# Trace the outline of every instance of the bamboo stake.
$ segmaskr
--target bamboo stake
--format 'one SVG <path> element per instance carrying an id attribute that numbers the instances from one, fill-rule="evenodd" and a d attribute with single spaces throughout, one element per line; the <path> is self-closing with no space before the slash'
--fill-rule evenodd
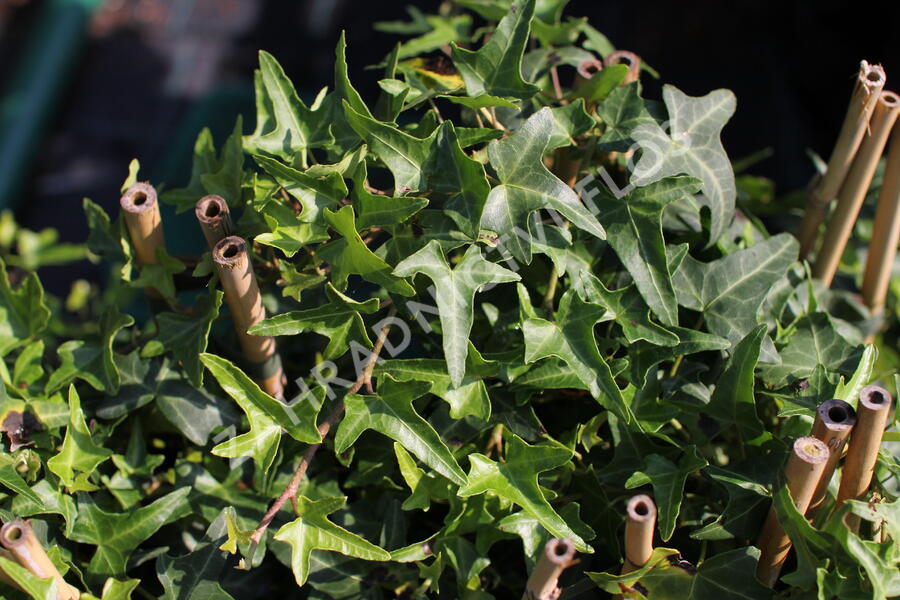
<path id="1" fill-rule="evenodd" d="M 603 69 L 604 66 L 602 60 L 592 56 L 581 61 L 576 68 L 576 74 L 573 85 L 573 89 L 577 89 L 587 81 Z"/>
<path id="2" fill-rule="evenodd" d="M 847 456 L 841 478 L 836 507 L 840 508 L 847 499 L 864 500 L 872 479 L 884 431 L 888 422 L 892 400 L 887 390 L 879 386 L 871 385 L 864 388 L 860 394 L 857 413 L 858 417 L 848 448 Z M 844 520 L 854 532 L 859 526 L 859 518 L 851 514 Z"/>
<path id="3" fill-rule="evenodd" d="M 639 56 L 633 52 L 622 50 L 616 50 L 605 57 L 605 61 L 606 65 L 624 64 L 628 66 L 628 72 L 622 82 L 623 85 L 633 82 L 638 81 L 640 77 L 641 60 Z"/>
<path id="4" fill-rule="evenodd" d="M 872 239 L 869 246 L 862 286 L 863 299 L 873 315 L 879 314 L 883 308 L 900 239 L 900 127 L 895 125 L 888 155 L 884 179 L 880 193 L 873 228 Z"/>
<path id="5" fill-rule="evenodd" d="M 21 590 L 21 587 L 0 567 L 0 582 L 17 589 Z M 13 562 L 18 562 L 13 554 L 4 548 L 0 548 L 0 557 L 2 557 Z"/>
<path id="6" fill-rule="evenodd" d="M 820 440 L 813 437 L 801 437 L 796 440 L 785 468 L 785 478 L 792 499 L 799 512 L 803 515 L 808 508 L 810 501 L 830 455 L 828 447 Z M 757 542 L 757 546 L 761 551 L 757 569 L 757 578 L 771 589 L 777 581 L 792 544 L 784 529 L 778 520 L 774 505 L 769 513 Z"/>
<path id="7" fill-rule="evenodd" d="M 870 123 L 870 133 L 861 144 L 838 195 L 838 203 L 829 221 L 821 249 L 818 255 L 813 271 L 813 276 L 822 280 L 826 287 L 830 285 L 839 265 L 841 256 L 849 239 L 892 128 L 900 112 L 900 96 L 888 91 L 882 91 L 876 104 Z"/>
<path id="8" fill-rule="evenodd" d="M 647 495 L 642 494 L 634 496 L 628 501 L 626 509 L 627 518 L 625 532 L 625 560 L 621 570 L 621 574 L 627 574 L 644 566 L 649 560 L 653 551 L 653 542 L 657 513 L 657 509 L 653 500 Z"/>
<path id="9" fill-rule="evenodd" d="M 246 240 L 237 236 L 230 236 L 222 239 L 213 248 L 212 257 L 218 273 L 243 353 L 247 361 L 261 367 L 263 371 L 259 376 L 254 378 L 263 390 L 275 398 L 283 397 L 284 387 L 284 375 L 276 354 L 276 347 L 274 338 L 270 336 L 255 336 L 247 333 L 248 328 L 266 317 L 257 281 L 248 254 Z"/>
<path id="10" fill-rule="evenodd" d="M 830 454 L 821 477 L 813 494 L 807 514 L 818 507 L 825 498 L 830 481 L 839 461 L 843 454 L 844 447 L 852 429 L 856 422 L 856 413 L 852 406 L 842 400 L 836 399 L 831 399 L 820 404 L 817 409 L 817 414 L 811 432 L 811 436 L 822 441 L 828 447 Z"/>
<path id="11" fill-rule="evenodd" d="M 842 185 L 863 137 L 867 130 L 871 114 L 886 81 L 885 73 L 880 65 L 870 65 L 865 61 L 861 61 L 859 72 L 843 124 L 828 162 L 826 172 L 816 183 L 810 192 L 805 213 L 798 236 L 800 244 L 800 260 L 804 259 L 814 247 L 820 227 L 825 218 L 827 210 L 838 193 Z"/>
<path id="12" fill-rule="evenodd" d="M 575 548 L 571 540 L 555 538 L 549 541 L 545 546 L 544 551 L 534 568 L 527 582 L 525 591 L 522 600 L 557 600 L 561 592 L 558 583 L 559 576 L 568 567 L 574 564 Z"/>
<path id="13" fill-rule="evenodd" d="M 139 182 L 130 186 L 122 196 L 120 202 L 131 241 L 135 249 L 139 265 L 150 264 L 157 264 L 159 260 L 156 253 L 157 249 L 166 247 L 156 191 L 148 182 Z"/>
<path id="14" fill-rule="evenodd" d="M 220 195 L 206 195 L 195 204 L 195 214 L 210 248 L 214 247 L 222 238 L 233 234 L 233 226 L 229 208 L 226 201 Z"/>
<path id="15" fill-rule="evenodd" d="M 75 588 L 67 583 L 49 558 L 44 549 L 36 537 L 29 523 L 25 521 L 16 519 L 3 525 L 0 529 L 0 544 L 14 556 L 17 562 L 30 571 L 39 578 L 44 579 L 52 577 L 57 581 L 57 595 L 59 600 L 77 600 L 80 596 L 80 592 Z"/>

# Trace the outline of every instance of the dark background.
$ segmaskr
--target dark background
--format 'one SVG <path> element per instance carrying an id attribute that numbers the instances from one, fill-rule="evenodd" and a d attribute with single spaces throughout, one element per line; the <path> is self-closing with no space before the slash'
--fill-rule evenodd
<path id="1" fill-rule="evenodd" d="M 347 30 L 350 77 L 365 99 L 375 99 L 380 71 L 364 69 L 380 61 L 399 38 L 371 30 L 373 21 L 406 19 L 405 1 L 301 0 L 107 0 L 89 21 L 85 41 L 69 72 L 41 138 L 37 157 L 21 176 L 22 186 L 13 198 L 0 198 L 4 206 L 15 206 L 18 222 L 31 229 L 60 228 L 64 241 L 83 242 L 87 232 L 81 212 L 81 197 L 89 196 L 114 213 L 129 161 L 136 156 L 142 162 L 142 178 L 181 186 L 189 175 L 192 144 L 202 125 L 210 125 L 218 146 L 230 130 L 239 111 L 245 115 L 245 131 L 253 126 L 252 74 L 260 47 L 274 53 L 307 101 L 324 85 L 331 86 L 334 49 L 340 30 Z M 750 170 L 774 179 L 779 194 L 804 186 L 814 172 L 807 148 L 827 157 L 842 120 L 860 58 L 885 65 L 890 89 L 893 70 L 900 73 L 900 3 L 792 2 L 615 2 L 572 0 L 566 15 L 585 16 L 619 48 L 635 51 L 668 82 L 695 96 L 722 87 L 733 89 L 738 99 L 737 113 L 724 130 L 724 145 L 733 160 L 770 147 L 774 154 Z M 0 0 L 0 75 L 5 94 L 47 0 Z M 67 267 L 44 274 L 51 290 L 64 294 L 73 276 L 92 276 L 89 267 Z M 646 98 L 659 98 L 661 84 L 644 75 Z M 420 1 L 415 4 L 426 13 L 437 11 L 438 2 Z"/>

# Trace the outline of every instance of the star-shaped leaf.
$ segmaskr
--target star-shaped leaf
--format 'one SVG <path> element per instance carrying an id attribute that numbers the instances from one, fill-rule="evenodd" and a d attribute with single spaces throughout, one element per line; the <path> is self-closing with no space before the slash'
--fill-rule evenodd
<path id="1" fill-rule="evenodd" d="M 384 162 L 394 177 L 394 194 L 409 190 L 416 191 L 426 189 L 424 167 L 431 154 L 439 128 L 432 132 L 428 137 L 419 138 L 402 131 L 394 125 L 378 121 L 355 110 L 350 103 L 344 102 L 343 109 L 347 121 L 353 129 L 366 143 L 370 151 Z M 446 127 L 451 127 L 448 120 Z"/>
<path id="2" fill-rule="evenodd" d="M 11 287 L 5 263 L 0 259 L 0 356 L 3 356 L 12 349 L 24 343 L 45 328 L 50 317 L 50 311 L 45 302 L 43 289 L 36 273 L 29 273 L 15 290 Z"/>
<path id="3" fill-rule="evenodd" d="M 607 236 L 599 222 L 581 203 L 575 192 L 550 172 L 543 163 L 543 157 L 555 127 L 555 122 L 549 108 L 544 108 L 533 115 L 511 136 L 491 143 L 487 148 L 491 163 L 502 183 L 491 190 L 484 209 L 481 226 L 500 235 L 502 244 L 517 259 L 530 264 L 532 253 L 531 215 L 536 211 L 548 208 L 559 212 L 577 227 L 603 240 Z"/>
<path id="4" fill-rule="evenodd" d="M 337 289 L 345 289 L 349 275 L 354 274 L 383 287 L 390 292 L 410 297 L 416 292 L 407 282 L 392 273 L 391 266 L 369 249 L 356 230 L 354 208 L 348 205 L 335 212 L 325 209 L 325 220 L 344 238 L 335 240 L 320 248 L 318 255 L 332 266 L 331 279 Z"/>
<path id="5" fill-rule="evenodd" d="M 478 246 L 470 245 L 459 263 L 451 270 L 438 241 L 433 240 L 420 250 L 397 265 L 393 273 L 404 278 L 420 272 L 431 279 L 436 289 L 435 297 L 442 329 L 443 351 L 453 387 L 461 387 L 464 378 L 469 336 L 474 319 L 473 310 L 475 293 L 486 284 L 518 281 L 521 277 L 511 271 L 484 259 Z"/>
<path id="6" fill-rule="evenodd" d="M 618 290 L 608 290 L 597 277 L 585 269 L 573 274 L 574 288 L 582 300 L 603 306 L 608 312 L 604 319 L 609 315 L 620 325 L 629 344 L 644 340 L 656 346 L 673 346 L 679 342 L 678 336 L 655 322 L 651 318 L 649 308 L 635 285 L 631 285 Z"/>
<path id="7" fill-rule="evenodd" d="M 711 263 L 701 263 L 690 256 L 686 257 L 673 276 L 679 304 L 702 313 L 709 332 L 727 339 L 735 344 L 745 337 L 758 323 L 757 313 L 763 301 L 775 282 L 779 280 L 798 256 L 798 244 L 794 235 L 782 233 L 762 241 L 747 249 L 734 252 Z"/>
<path id="8" fill-rule="evenodd" d="M 535 518 L 554 537 L 571 538 L 580 552 L 592 553 L 592 549 L 554 510 L 544 496 L 538 483 L 538 474 L 561 466 L 569 462 L 573 454 L 571 450 L 561 445 L 551 444 L 530 445 L 514 434 L 505 435 L 505 462 L 498 463 L 479 453 L 469 454 L 471 466 L 466 483 L 458 492 L 459 497 L 469 497 L 490 491 L 519 506 L 529 515 Z"/>
<path id="9" fill-rule="evenodd" d="M 271 231 L 256 236 L 255 241 L 278 248 L 290 257 L 307 244 L 328 240 L 327 224 L 324 217 L 323 210 L 336 207 L 347 194 L 347 187 L 340 173 L 332 172 L 322 177 L 313 176 L 293 168 L 277 160 L 262 156 L 254 156 L 256 161 L 284 190 L 298 201 L 301 207 L 299 215 L 295 214 L 294 209 L 280 197 L 269 195 L 262 201 L 254 202 L 254 207 L 261 211 Z"/>
<path id="10" fill-rule="evenodd" d="M 426 166 L 428 186 L 432 197 L 443 199 L 443 209 L 463 232 L 472 238 L 477 237 L 484 208 L 490 189 L 485 173 L 484 166 L 479 162 L 469 157 L 461 148 L 456 131 L 448 121 L 436 131 L 431 157 Z"/>
<path id="11" fill-rule="evenodd" d="M 70 538 L 76 541 L 97 546 L 88 568 L 90 572 L 96 575 L 121 575 L 125 573 L 126 564 L 131 552 L 163 526 L 191 514 L 191 508 L 186 500 L 191 488 L 182 487 L 158 499 L 146 506 L 123 513 L 110 513 L 99 508 L 90 496 L 82 494 L 79 498 L 78 516 Z"/>
<path id="12" fill-rule="evenodd" d="M 322 398 L 314 394 L 310 394 L 291 405 L 279 401 L 265 393 L 241 370 L 228 360 L 208 353 L 200 354 L 200 360 L 213 375 L 221 386 L 240 406 L 247 416 L 251 431 L 226 441 L 213 448 L 211 452 L 216 455 L 231 458 L 251 456 L 261 469 L 268 469 L 280 442 L 282 428 L 292 437 L 300 442 L 317 443 L 321 441 L 316 421 Z"/>
<path id="13" fill-rule="evenodd" d="M 259 51 L 260 70 L 256 71 L 254 80 L 256 93 L 257 121 L 255 131 L 244 139 L 244 150 L 254 154 L 264 154 L 281 158 L 290 164 L 305 167 L 308 149 L 324 146 L 333 140 L 329 130 L 329 120 L 322 116 L 328 110 L 321 97 L 309 108 L 300 100 L 294 87 L 275 58 L 265 51 Z"/>
<path id="14" fill-rule="evenodd" d="M 379 301 L 373 297 L 363 302 L 358 302 L 338 292 L 329 282 L 324 289 L 330 302 L 312 309 L 292 311 L 271 317 L 251 326 L 247 333 L 254 335 L 272 336 L 297 335 L 305 331 L 310 330 L 329 338 L 329 343 L 322 355 L 325 360 L 332 360 L 344 354 L 352 342 L 371 348 L 372 344 L 360 313 L 370 314 L 379 310 Z"/>
<path id="15" fill-rule="evenodd" d="M 297 584 L 303 586 L 310 574 L 310 555 L 315 550 L 324 550 L 371 561 L 390 561 L 390 553 L 328 520 L 328 515 L 344 507 L 347 497 L 332 497 L 313 500 L 300 495 L 297 499 L 297 512 L 299 518 L 281 527 L 275 535 L 275 539 L 290 544 L 292 548 L 291 565 Z"/>
<path id="16" fill-rule="evenodd" d="M 225 553 L 219 549 L 216 542 L 204 541 L 193 547 L 192 551 L 184 555 L 177 557 L 166 555 L 159 556 L 156 562 L 156 572 L 164 591 L 162 600 L 233 600 L 233 597 L 224 590 L 219 583 L 223 578 L 226 565 Z"/>
<path id="17" fill-rule="evenodd" d="M 402 196 L 390 197 L 372 193 L 366 189 L 367 169 L 365 161 L 361 160 L 353 175 L 353 188 L 351 192 L 351 200 L 353 205 L 359 212 L 356 222 L 357 231 L 361 231 L 373 227 L 385 227 L 402 223 L 427 206 L 429 202 L 427 198 Z"/>
<path id="18" fill-rule="evenodd" d="M 666 541 L 671 537 L 675 529 L 684 494 L 684 486 L 688 476 L 706 466 L 707 462 L 699 453 L 695 446 L 689 446 L 677 464 L 658 454 L 652 454 L 646 457 L 644 468 L 630 477 L 624 486 L 629 489 L 648 484 L 653 485 L 653 495 L 659 511 L 659 529 L 661 538 Z"/>
<path id="19" fill-rule="evenodd" d="M 346 412 L 335 438 L 335 446 L 338 453 L 346 451 L 366 429 L 373 429 L 393 439 L 434 470 L 461 486 L 465 481 L 465 474 L 438 433 L 415 410 L 412 401 L 429 392 L 430 384 L 426 381 L 398 382 L 386 374 L 380 381 L 376 395 L 349 395 L 344 398 Z"/>
<path id="20" fill-rule="evenodd" d="M 735 110 L 737 100 L 730 90 L 716 90 L 702 97 L 690 97 L 671 85 L 665 85 L 662 93 L 669 114 L 671 134 L 667 134 L 656 122 L 646 122 L 632 130 L 631 135 L 643 151 L 630 180 L 640 187 L 673 175 L 686 174 L 703 180 L 704 203 L 711 210 L 709 246 L 714 244 L 726 230 L 733 216 L 736 190 L 733 170 L 719 138 L 720 132 Z"/>
<path id="21" fill-rule="evenodd" d="M 79 491 L 91 491 L 97 488 L 87 481 L 87 477 L 93 473 L 97 466 L 109 458 L 114 452 L 94 443 L 81 408 L 79 396 L 74 385 L 70 385 L 68 394 L 69 420 L 64 441 L 59 453 L 47 460 L 47 467 L 60 478 L 63 484 L 69 489 Z"/>
<path id="22" fill-rule="evenodd" d="M 385 361 L 376 367 L 375 375 L 379 377 L 384 373 L 399 381 L 426 381 L 431 384 L 430 393 L 446 401 L 450 406 L 450 416 L 454 419 L 461 419 L 469 415 L 484 421 L 489 420 L 491 413 L 491 403 L 483 377 L 496 375 L 498 369 L 489 361 L 485 361 L 470 342 L 466 363 L 466 373 L 460 386 L 453 386 L 447 368 L 446 361 L 438 359 L 394 359 Z"/>
<path id="23" fill-rule="evenodd" d="M 142 358 L 156 356 L 164 352 L 171 352 L 174 358 L 182 364 L 192 384 L 198 388 L 202 386 L 203 378 L 203 367 L 198 356 L 206 350 L 209 333 L 213 323 L 218 316 L 223 297 L 222 291 L 212 290 L 212 293 L 201 297 L 195 312 L 191 315 L 180 313 L 164 312 L 157 315 L 158 334 L 156 338 L 147 343 L 141 353 Z"/>
<path id="24" fill-rule="evenodd" d="M 130 285 L 137 288 L 152 288 L 156 290 L 166 299 L 174 302 L 176 291 L 173 275 L 184 271 L 185 266 L 179 259 L 169 256 L 165 248 L 159 247 L 156 251 L 158 262 L 141 265 L 138 278 L 132 281 Z"/>
<path id="25" fill-rule="evenodd" d="M 674 201 L 698 192 L 701 181 L 690 177 L 669 177 L 643 187 L 634 188 L 625 198 L 615 198 L 603 185 L 600 193 L 595 198 L 603 225 L 608 235 L 607 240 L 627 269 L 648 306 L 664 325 L 678 325 L 678 307 L 662 230 L 662 215 L 667 205 Z"/>
<path id="26" fill-rule="evenodd" d="M 503 97 L 507 96 L 523 99 L 529 98 L 539 91 L 538 87 L 523 80 L 521 67 L 525 48 L 529 38 L 531 21 L 535 11 L 535 0 L 524 0 L 513 4 L 493 32 L 489 41 L 476 52 L 458 47 L 455 43 L 451 44 L 453 62 L 465 81 L 467 95 L 474 96 L 485 94 Z"/>
<path id="27" fill-rule="evenodd" d="M 631 134 L 638 127 L 642 125 L 651 125 L 656 122 L 646 107 L 644 100 L 640 97 L 641 87 L 640 81 L 636 81 L 613 89 L 605 100 L 598 104 L 596 110 L 597 114 L 602 120 L 605 126 L 604 132 L 598 141 L 598 149 L 609 151 L 617 151 L 622 152 L 628 150 L 632 140 Z"/>
<path id="28" fill-rule="evenodd" d="M 113 350 L 113 344 L 116 336 L 122 328 L 130 326 L 135 322 L 132 316 L 120 314 L 114 306 L 104 312 L 100 320 L 100 340 L 96 342 L 86 342 L 82 340 L 71 340 L 60 345 L 57 351 L 61 361 L 60 367 L 52 373 L 46 385 L 45 392 L 50 393 L 59 389 L 75 378 L 84 380 L 97 390 L 115 394 L 119 389 L 120 377 L 117 365 L 117 356 Z"/>
<path id="29" fill-rule="evenodd" d="M 525 363 L 532 363 L 547 357 L 556 357 L 566 362 L 601 404 L 627 421 L 633 419 L 621 391 L 615 383 L 609 366 L 599 352 L 593 330 L 595 324 L 605 319 L 606 310 L 600 305 L 583 302 L 572 289 L 561 297 L 555 323 L 533 316 L 527 318 L 521 326 L 525 340 Z"/>

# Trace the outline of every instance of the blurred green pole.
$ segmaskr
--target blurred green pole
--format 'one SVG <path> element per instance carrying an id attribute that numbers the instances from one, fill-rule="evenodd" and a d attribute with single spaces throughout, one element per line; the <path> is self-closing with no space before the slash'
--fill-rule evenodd
<path id="1" fill-rule="evenodd" d="M 24 180 L 31 171 L 34 158 L 56 106 L 65 94 L 67 83 L 85 37 L 88 22 L 93 12 L 104 0 L 47 0 L 37 16 L 34 27 L 23 49 L 12 77 L 4 83 L 4 94 L 0 103 L 0 210 L 17 206 Z"/>

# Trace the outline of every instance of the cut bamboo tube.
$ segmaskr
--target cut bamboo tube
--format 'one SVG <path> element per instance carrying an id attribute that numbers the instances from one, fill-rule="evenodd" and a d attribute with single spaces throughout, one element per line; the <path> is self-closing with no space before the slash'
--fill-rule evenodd
<path id="1" fill-rule="evenodd" d="M 827 463 L 830 453 L 825 443 L 813 437 L 801 437 L 796 440 L 785 468 L 785 479 L 791 496 L 798 511 L 803 515 L 808 508 L 810 501 Z M 757 569 L 757 578 L 771 589 L 777 581 L 792 544 L 784 529 L 778 520 L 774 505 L 770 510 L 756 545 L 761 551 Z"/>
<path id="2" fill-rule="evenodd" d="M 57 595 L 59 600 L 77 600 L 81 593 L 75 588 L 67 583 L 47 555 L 28 522 L 16 519 L 3 525 L 0 529 L 0 544 L 14 556 L 17 562 L 41 579 L 54 578 L 57 582 Z"/>
<path id="3" fill-rule="evenodd" d="M 583 83 L 591 78 L 603 69 L 603 61 L 595 57 L 591 57 L 583 60 L 576 66 L 576 74 L 573 86 L 574 89 L 578 89 Z"/>
<path id="4" fill-rule="evenodd" d="M 574 562 L 575 548 L 572 540 L 555 538 L 546 543 L 543 553 L 534 568 L 527 582 L 523 600 L 556 600 L 560 594 L 560 589 L 558 585 L 558 580 L 562 572 Z"/>
<path id="5" fill-rule="evenodd" d="M 638 80 L 640 76 L 641 60 L 639 56 L 632 52 L 623 50 L 617 50 L 605 56 L 605 63 L 607 66 L 619 64 L 624 64 L 628 66 L 628 71 L 622 83 L 627 84 Z"/>
<path id="6" fill-rule="evenodd" d="M 237 236 L 229 236 L 219 241 L 213 249 L 212 255 L 232 317 L 233 322 L 245 359 L 255 365 L 264 367 L 270 364 L 273 368 L 254 378 L 262 389 L 276 398 L 282 397 L 284 389 L 283 370 L 277 362 L 275 339 L 270 336 L 255 336 L 247 333 L 248 328 L 265 318 L 265 310 L 263 306 L 257 280 L 250 261 L 245 240 Z"/>
<path id="7" fill-rule="evenodd" d="M 839 266 L 841 256 L 852 233 L 854 226 L 870 185 L 878 163 L 895 122 L 900 112 L 900 96 L 888 91 L 882 91 L 873 112 L 870 124 L 870 134 L 863 140 L 845 180 L 838 195 L 838 203 L 828 223 L 824 239 L 813 270 L 813 276 L 821 280 L 829 287 Z"/>
<path id="8" fill-rule="evenodd" d="M 576 146 L 574 147 L 565 147 L 559 148 L 554 152 L 553 173 L 568 186 L 574 189 L 578 179 L 579 172 L 583 163 L 583 159 L 580 154 L 581 150 Z"/>
<path id="9" fill-rule="evenodd" d="M 166 247 L 156 191 L 153 186 L 145 182 L 139 182 L 130 186 L 122 196 L 120 202 L 131 241 L 136 253 L 138 265 L 158 264 L 157 249 Z"/>
<path id="10" fill-rule="evenodd" d="M 822 475 L 815 490 L 807 512 L 811 512 L 815 508 L 824 500 L 832 476 L 843 453 L 846 442 L 856 421 L 856 413 L 852 406 L 842 400 L 833 399 L 823 402 L 818 406 L 817 413 L 810 435 L 820 440 L 828 446 L 830 454 Z"/>
<path id="11" fill-rule="evenodd" d="M 219 195 L 206 195 L 195 204 L 195 214 L 210 248 L 214 247 L 222 239 L 233 234 L 233 226 L 227 202 Z"/>
<path id="12" fill-rule="evenodd" d="M 871 385 L 864 388 L 860 394 L 857 412 L 857 423 L 850 438 L 847 455 L 841 478 L 837 499 L 838 508 L 848 500 L 864 500 L 872 479 L 884 431 L 888 422 L 892 400 L 887 390 L 879 386 Z M 845 521 L 850 528 L 855 531 L 859 523 L 859 518 L 850 513 Z"/>
<path id="13" fill-rule="evenodd" d="M 649 560 L 653 551 L 653 540 L 656 522 L 657 510 L 654 502 L 649 496 L 641 494 L 634 496 L 628 501 L 626 509 L 627 518 L 625 532 L 625 560 L 621 570 L 621 574 L 627 574 L 644 566 Z"/>
<path id="14" fill-rule="evenodd" d="M 863 299 L 873 315 L 879 315 L 884 305 L 900 238 L 900 127 L 895 125 L 887 159 L 885 174 L 878 202 L 862 285 Z"/>
<path id="15" fill-rule="evenodd" d="M 861 61 L 859 72 L 843 124 L 828 162 L 827 170 L 810 191 L 805 214 L 798 235 L 800 246 L 799 259 L 804 259 L 814 247 L 820 227 L 825 218 L 828 208 L 837 195 L 851 166 L 853 159 L 868 128 L 870 117 L 886 81 L 885 73 L 880 65 L 870 65 L 865 61 Z"/>

